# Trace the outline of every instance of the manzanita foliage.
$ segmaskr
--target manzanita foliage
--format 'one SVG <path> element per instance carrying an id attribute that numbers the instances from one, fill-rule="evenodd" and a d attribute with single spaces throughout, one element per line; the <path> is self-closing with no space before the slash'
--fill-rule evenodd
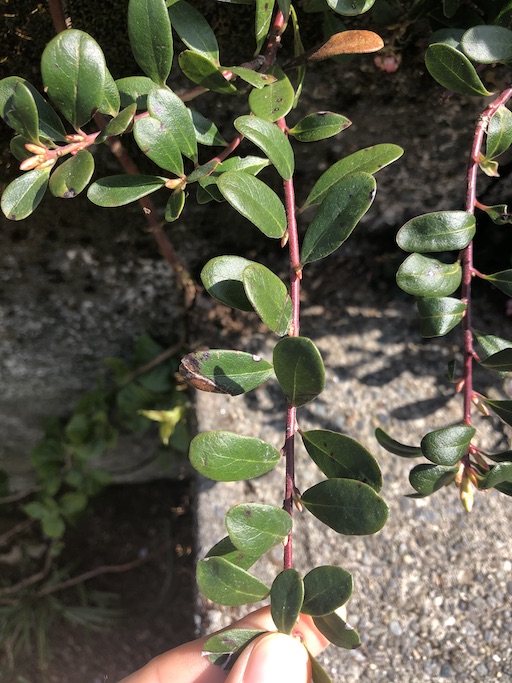
<path id="1" fill-rule="evenodd" d="M 498 227 L 512 222 L 512 215 L 506 205 L 487 206 L 477 200 L 478 170 L 489 176 L 499 177 L 499 157 L 512 148 L 512 113 L 506 106 L 512 97 L 512 87 L 508 87 L 494 97 L 480 117 L 475 129 L 469 157 L 464 210 L 429 213 L 409 220 L 398 232 L 397 243 L 403 250 L 410 253 L 398 270 L 397 283 L 403 290 L 417 297 L 421 334 L 425 337 L 443 336 L 458 326 L 462 326 L 463 362 L 460 374 L 449 373 L 463 399 L 461 422 L 426 434 L 417 448 L 397 443 L 379 428 L 376 435 L 382 446 L 393 453 L 406 458 L 425 457 L 429 462 L 415 466 L 408 477 L 417 497 L 427 496 L 454 482 L 459 489 L 461 501 L 468 512 L 473 508 L 475 491 L 493 488 L 507 495 L 512 495 L 512 452 L 488 453 L 480 448 L 477 428 L 473 424 L 473 407 L 488 417 L 491 411 L 507 424 L 512 425 L 512 401 L 491 399 L 476 392 L 473 385 L 473 364 L 477 363 L 498 373 L 512 372 L 512 342 L 477 330 L 472 322 L 472 278 L 477 277 L 487 281 L 512 297 L 512 269 L 484 275 L 473 266 L 473 239 L 477 230 L 476 211 L 487 215 Z M 447 89 L 467 95 L 491 95 L 473 64 L 501 63 L 510 68 L 512 64 L 512 31 L 500 23 L 510 21 L 510 3 L 495 3 L 493 18 L 496 25 L 479 25 L 466 30 L 455 25 L 434 35 L 426 53 L 426 65 L 432 76 Z M 509 8 L 507 12 L 498 11 L 500 4 Z"/>

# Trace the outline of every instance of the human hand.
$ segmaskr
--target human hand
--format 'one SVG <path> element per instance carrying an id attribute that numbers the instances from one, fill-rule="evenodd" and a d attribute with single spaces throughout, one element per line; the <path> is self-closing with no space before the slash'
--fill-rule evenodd
<path id="1" fill-rule="evenodd" d="M 263 634 L 250 643 L 237 660 L 229 673 L 210 662 L 202 652 L 203 647 L 209 636 L 187 643 L 157 657 L 141 669 L 124 679 L 119 683 L 281 683 L 287 680 L 296 683 L 309 683 L 311 676 L 311 667 L 305 645 L 312 655 L 316 655 L 326 647 L 329 641 L 316 629 L 311 618 L 301 614 L 293 632 L 295 637 L 276 632 L 274 623 L 270 615 L 270 609 L 266 607 L 253 612 L 234 624 L 230 628 L 262 629 L 273 632 Z"/>

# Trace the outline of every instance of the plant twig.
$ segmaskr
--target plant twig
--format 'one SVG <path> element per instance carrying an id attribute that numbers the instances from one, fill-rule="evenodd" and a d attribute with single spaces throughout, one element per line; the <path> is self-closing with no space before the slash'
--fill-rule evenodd
<path id="1" fill-rule="evenodd" d="M 13 585 L 0 589 L 0 597 L 11 595 L 29 587 L 45 578 L 50 571 L 53 557 L 52 554 L 52 545 L 50 545 L 46 553 L 44 565 L 40 571 L 24 579 Z"/>
<path id="2" fill-rule="evenodd" d="M 0 536 L 0 546 L 4 545 L 12 539 L 16 535 L 32 525 L 36 521 L 33 519 L 26 519 L 16 525 Z"/>

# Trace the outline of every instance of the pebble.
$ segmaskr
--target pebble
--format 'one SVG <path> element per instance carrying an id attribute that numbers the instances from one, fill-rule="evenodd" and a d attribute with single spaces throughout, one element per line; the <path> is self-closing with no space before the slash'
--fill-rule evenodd
<path id="1" fill-rule="evenodd" d="M 439 675 L 440 675 L 440 678 L 449 678 L 453 677 L 454 673 L 454 672 L 450 664 L 444 663 L 441 667 Z"/>
<path id="2" fill-rule="evenodd" d="M 388 627 L 391 634 L 397 637 L 401 636 L 403 632 L 403 630 L 399 622 L 395 620 L 394 620 L 390 622 Z"/>

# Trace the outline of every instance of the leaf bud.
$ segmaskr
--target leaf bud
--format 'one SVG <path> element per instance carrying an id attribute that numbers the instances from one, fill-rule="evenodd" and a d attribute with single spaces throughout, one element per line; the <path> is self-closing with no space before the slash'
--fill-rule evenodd
<path id="1" fill-rule="evenodd" d="M 42 155 L 37 155 L 28 158 L 23 161 L 20 165 L 20 170 L 25 171 L 34 169 L 39 166 L 40 163 L 42 163 L 43 159 Z"/>
<path id="2" fill-rule="evenodd" d="M 460 498 L 463 506 L 467 512 L 471 512 L 473 507 L 474 501 L 474 493 L 476 488 L 471 480 L 468 472 L 466 472 L 463 477 L 460 486 Z"/>

